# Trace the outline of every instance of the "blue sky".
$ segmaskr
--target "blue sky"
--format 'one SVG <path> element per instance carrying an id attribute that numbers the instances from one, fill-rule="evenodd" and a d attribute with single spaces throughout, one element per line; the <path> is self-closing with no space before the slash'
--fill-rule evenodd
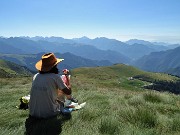
<path id="1" fill-rule="evenodd" d="M 160 41 L 174 43 L 180 43 L 180 0 L 0 0 L 0 36 L 8 37 L 13 36 L 55 36 L 67 38 L 76 38 L 86 36 L 90 38 L 103 37 L 111 38 L 116 39 L 121 41 L 125 41 L 131 39 L 139 39 L 151 41 Z"/>

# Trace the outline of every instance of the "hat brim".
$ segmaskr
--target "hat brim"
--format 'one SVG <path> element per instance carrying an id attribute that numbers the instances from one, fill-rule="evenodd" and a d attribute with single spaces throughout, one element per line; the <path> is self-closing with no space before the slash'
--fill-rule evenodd
<path id="1" fill-rule="evenodd" d="M 56 60 L 56 64 L 55 62 L 54 64 L 47 67 L 43 67 L 42 64 L 42 60 L 38 61 L 35 66 L 38 71 L 42 71 L 45 72 L 50 71 L 53 67 L 65 59 L 62 59 L 56 58 L 57 62 Z"/>

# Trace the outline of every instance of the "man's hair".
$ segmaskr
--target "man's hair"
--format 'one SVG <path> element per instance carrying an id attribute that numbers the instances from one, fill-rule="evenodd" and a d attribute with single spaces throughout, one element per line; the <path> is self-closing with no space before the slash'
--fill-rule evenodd
<path id="1" fill-rule="evenodd" d="M 59 72 L 58 67 L 57 69 L 57 65 L 55 65 L 52 69 L 46 72 L 42 71 L 39 71 L 40 74 L 53 73 L 58 74 Z"/>

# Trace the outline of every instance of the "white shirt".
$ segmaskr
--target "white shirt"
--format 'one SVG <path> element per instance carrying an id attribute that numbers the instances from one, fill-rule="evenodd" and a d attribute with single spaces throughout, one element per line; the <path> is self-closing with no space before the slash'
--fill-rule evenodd
<path id="1" fill-rule="evenodd" d="M 31 97 L 30 100 L 29 104 L 30 114 L 32 116 L 41 118 L 45 118 L 53 116 L 59 113 L 61 109 L 61 107 L 59 103 L 57 102 L 58 90 L 58 89 L 62 89 L 66 88 L 61 78 L 58 74 L 50 73 L 42 74 L 36 73 L 38 74 L 34 75 L 32 85 L 30 96 Z"/>

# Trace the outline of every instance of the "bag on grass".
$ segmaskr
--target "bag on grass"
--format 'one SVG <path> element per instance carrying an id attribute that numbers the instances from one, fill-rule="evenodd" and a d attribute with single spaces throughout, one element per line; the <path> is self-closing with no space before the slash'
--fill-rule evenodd
<path id="1" fill-rule="evenodd" d="M 27 108 L 28 110 L 29 106 L 30 95 L 26 96 L 24 96 L 19 99 L 20 101 L 20 105 L 15 107 L 17 107 L 17 108 L 26 110 Z"/>

